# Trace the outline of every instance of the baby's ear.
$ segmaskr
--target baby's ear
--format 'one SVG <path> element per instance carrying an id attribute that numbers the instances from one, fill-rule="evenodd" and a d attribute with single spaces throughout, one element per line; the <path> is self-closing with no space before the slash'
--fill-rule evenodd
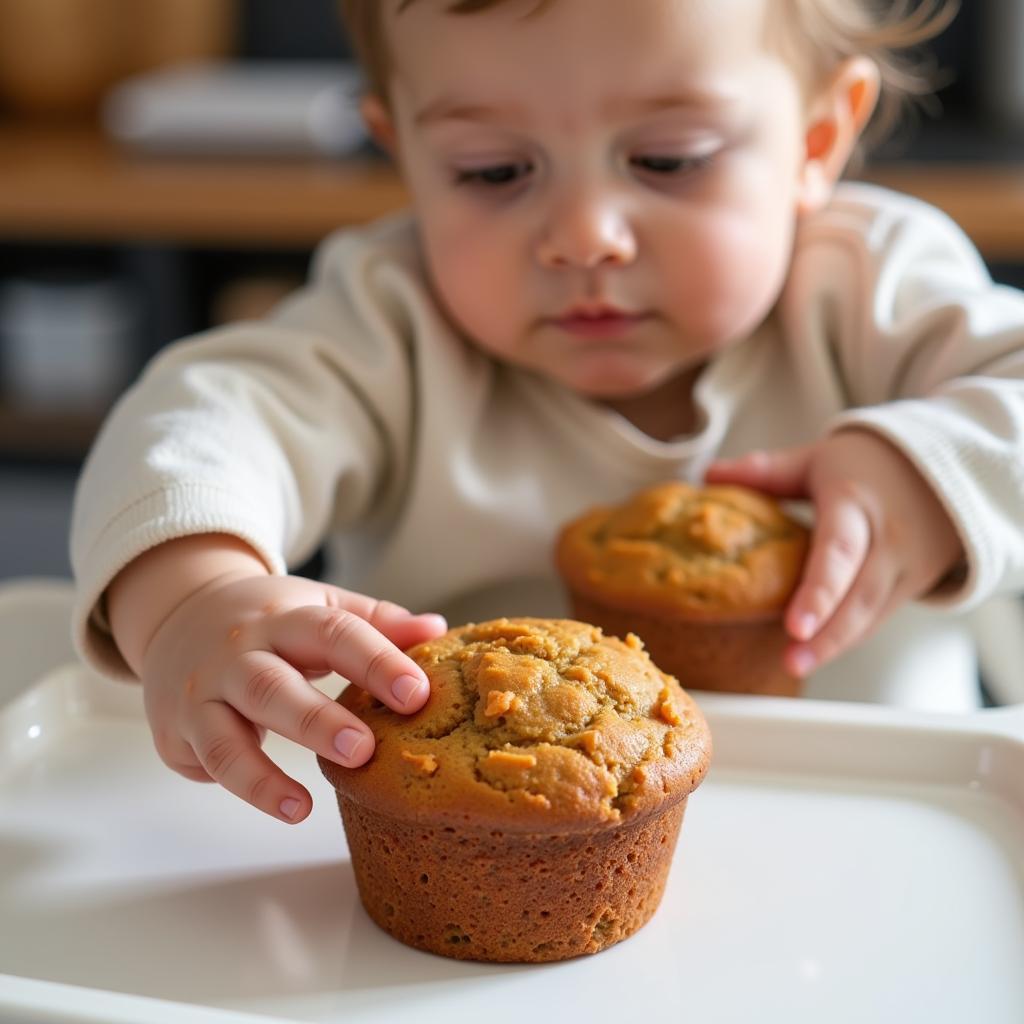
<path id="1" fill-rule="evenodd" d="M 368 92 L 361 100 L 360 107 L 362 117 L 373 140 L 392 157 L 396 157 L 396 136 L 393 117 L 386 103 L 377 95 Z"/>
<path id="2" fill-rule="evenodd" d="M 809 110 L 805 143 L 806 149 L 798 194 L 798 205 L 801 212 L 812 212 L 827 203 L 833 190 L 875 108 L 879 96 L 880 76 L 877 65 L 869 57 L 857 56 L 844 61 L 812 101 Z"/>

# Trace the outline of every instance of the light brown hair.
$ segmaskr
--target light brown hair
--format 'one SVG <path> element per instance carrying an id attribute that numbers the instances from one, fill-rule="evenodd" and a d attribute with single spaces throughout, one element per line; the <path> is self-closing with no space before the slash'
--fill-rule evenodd
<path id="1" fill-rule="evenodd" d="M 916 49 L 943 31 L 956 16 L 960 0 L 772 0 L 786 7 L 777 24 L 782 27 L 779 42 L 792 58 L 802 60 L 813 81 L 822 81 L 847 57 L 862 55 L 872 58 L 880 69 L 881 99 L 868 131 L 867 144 L 878 143 L 895 127 L 909 99 L 928 97 L 936 85 L 934 65 Z M 390 65 L 382 11 L 388 0 L 339 0 L 347 32 L 366 75 L 368 89 L 387 103 Z M 446 9 L 454 15 L 468 15 L 498 6 L 508 0 L 451 0 Z M 402 12 L 416 0 L 399 0 L 397 11 Z M 536 11 L 558 0 L 537 0 Z"/>

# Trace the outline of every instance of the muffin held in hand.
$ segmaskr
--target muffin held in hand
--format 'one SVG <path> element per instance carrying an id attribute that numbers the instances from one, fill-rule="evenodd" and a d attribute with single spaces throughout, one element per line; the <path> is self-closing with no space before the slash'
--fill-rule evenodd
<path id="1" fill-rule="evenodd" d="M 376 924 L 404 943 L 450 957 L 494 961 L 551 961 L 596 952 L 632 934 L 654 914 L 664 889 L 688 795 L 703 779 L 710 759 L 710 733 L 698 708 L 675 680 L 656 669 L 636 637 L 608 638 L 598 628 L 573 621 L 522 618 L 466 625 L 409 650 L 431 681 L 431 696 L 422 711 L 406 717 L 393 712 L 356 687 L 348 687 L 338 699 L 368 723 L 378 742 L 370 763 L 350 770 L 320 758 L 320 767 L 335 788 L 362 903 Z"/>
<path id="2" fill-rule="evenodd" d="M 556 545 L 556 565 L 570 592 L 574 616 L 621 637 L 632 631 L 641 637 L 655 662 L 691 689 L 786 695 L 798 695 L 801 683 L 785 671 L 781 657 L 788 641 L 782 623 L 783 611 L 799 580 L 808 545 L 808 530 L 785 514 L 773 498 L 736 486 L 694 486 L 675 480 L 643 490 L 621 505 L 594 508 L 563 528 Z"/>

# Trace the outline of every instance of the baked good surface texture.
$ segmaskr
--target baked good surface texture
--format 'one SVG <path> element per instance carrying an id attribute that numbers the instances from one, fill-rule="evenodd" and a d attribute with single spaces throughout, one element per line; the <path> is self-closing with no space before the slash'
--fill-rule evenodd
<path id="1" fill-rule="evenodd" d="M 737 486 L 695 486 L 679 480 L 643 489 L 622 504 L 592 508 L 562 528 L 555 549 L 556 566 L 569 591 L 574 615 L 615 635 L 639 634 L 659 667 L 677 676 L 687 688 L 795 695 L 800 683 L 782 667 L 782 654 L 788 642 L 782 623 L 783 609 L 798 583 L 808 547 L 808 531 L 771 497 Z"/>
<path id="2" fill-rule="evenodd" d="M 481 960 L 534 961 L 562 959 L 599 950 L 633 933 L 650 918 L 660 901 L 688 796 L 706 774 L 711 752 L 710 732 L 700 710 L 674 679 L 657 669 L 635 636 L 619 641 L 593 626 L 568 620 L 504 619 L 460 627 L 409 652 L 431 679 L 431 696 L 422 711 L 408 717 L 394 713 L 360 689 L 349 686 L 338 699 L 370 725 L 378 742 L 372 760 L 360 769 L 346 769 L 320 758 L 322 771 L 336 789 L 361 900 L 375 922 L 403 942 L 444 955 Z"/>

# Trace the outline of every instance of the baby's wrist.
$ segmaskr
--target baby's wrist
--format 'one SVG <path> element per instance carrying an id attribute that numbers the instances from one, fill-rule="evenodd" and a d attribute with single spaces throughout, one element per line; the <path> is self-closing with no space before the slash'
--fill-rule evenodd
<path id="1" fill-rule="evenodd" d="M 202 591 L 236 578 L 269 575 L 269 569 L 255 551 L 238 538 L 217 534 L 205 534 L 171 540 L 142 554 L 119 573 L 108 589 L 107 605 L 112 634 L 124 659 L 136 675 L 140 675 L 145 654 L 156 634 L 178 608 Z"/>

